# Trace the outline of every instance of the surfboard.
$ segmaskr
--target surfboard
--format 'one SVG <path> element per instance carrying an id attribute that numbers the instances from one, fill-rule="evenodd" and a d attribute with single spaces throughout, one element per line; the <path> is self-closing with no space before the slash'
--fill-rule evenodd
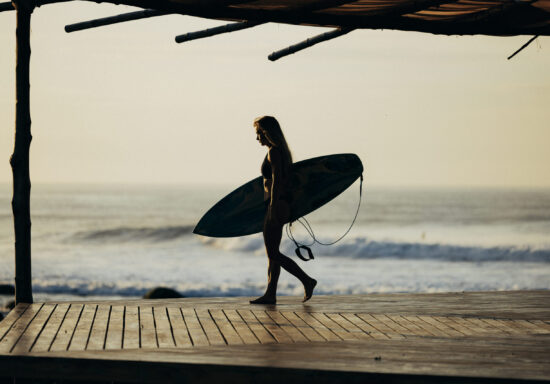
<path id="1" fill-rule="evenodd" d="M 335 154 L 313 158 L 292 164 L 291 186 L 292 200 L 290 207 L 290 223 L 326 204 L 344 191 L 363 174 L 363 164 L 356 154 Z M 266 206 L 264 202 L 263 181 L 261 176 L 246 183 L 227 195 L 212 207 L 200 220 L 194 229 L 192 233 L 212 237 L 230 237 L 243 236 L 261 232 L 266 211 Z"/>

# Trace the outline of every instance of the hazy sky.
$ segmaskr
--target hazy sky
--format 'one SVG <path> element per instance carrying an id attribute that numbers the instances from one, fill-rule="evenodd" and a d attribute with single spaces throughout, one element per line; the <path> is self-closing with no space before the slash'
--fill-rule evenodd
<path id="1" fill-rule="evenodd" d="M 33 140 L 31 150 L 31 179 L 36 182 L 241 183 L 257 175 L 265 150 L 256 143 L 252 122 L 257 115 L 272 114 L 280 120 L 296 160 L 332 153 L 357 152 L 366 167 L 366 185 L 519 186 L 550 186 L 550 38 L 540 38 L 511 61 L 505 59 L 530 37 L 450 37 L 395 31 L 357 31 L 272 63 L 266 59 L 270 53 L 320 33 L 325 29 L 274 24 L 182 44 L 175 44 L 173 36 L 223 23 L 177 15 L 126 23 L 69 34 L 62 29 L 67 24 L 134 10 L 128 7 L 78 2 L 45 6 L 34 11 L 32 25 L 31 102 Z M 12 152 L 14 131 L 15 47 L 15 12 L 0 12 L 0 160 L 0 183 L 12 180 L 9 159 Z"/>

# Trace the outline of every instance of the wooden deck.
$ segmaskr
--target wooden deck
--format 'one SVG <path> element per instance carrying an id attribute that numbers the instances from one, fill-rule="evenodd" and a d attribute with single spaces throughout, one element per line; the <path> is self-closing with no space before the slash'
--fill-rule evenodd
<path id="1" fill-rule="evenodd" d="M 550 291 L 514 291 L 435 294 L 385 294 L 342 296 L 317 296 L 304 305 L 296 297 L 282 297 L 277 306 L 250 306 L 247 298 L 223 298 L 54 303 L 20 304 L 0 323 L 0 376 L 131 382 L 163 383 L 205 380 L 229 382 L 300 382 L 312 374 L 317 382 L 345 381 L 350 382 L 467 382 L 550 381 Z"/>

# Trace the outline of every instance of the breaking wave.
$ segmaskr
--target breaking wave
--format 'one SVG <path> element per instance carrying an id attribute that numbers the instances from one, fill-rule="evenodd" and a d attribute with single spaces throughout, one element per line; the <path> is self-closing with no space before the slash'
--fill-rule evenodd
<path id="1" fill-rule="evenodd" d="M 159 242 L 175 240 L 188 235 L 192 233 L 194 226 L 166 226 L 164 227 L 140 227 L 136 228 L 128 227 L 121 227 L 109 229 L 89 231 L 78 232 L 71 236 L 71 240 L 75 241 L 98 242 L 117 242 L 146 241 Z"/>
<path id="2" fill-rule="evenodd" d="M 378 259 L 382 258 L 419 260 L 426 259 L 432 259 L 440 261 L 459 262 L 496 262 L 500 261 L 515 262 L 535 262 L 550 263 L 550 248 L 540 248 L 505 246 L 490 247 L 457 245 L 433 243 L 424 243 L 389 241 L 375 241 L 363 236 L 357 238 L 347 239 L 335 245 L 329 246 L 312 246 L 313 253 L 320 256 L 343 257 L 362 259 Z M 252 237 L 235 239 L 203 239 L 203 245 L 229 250 L 254 253 L 263 252 L 264 246 L 261 238 Z M 288 254 L 294 254 L 294 245 L 288 241 L 284 241 L 281 250 Z"/>

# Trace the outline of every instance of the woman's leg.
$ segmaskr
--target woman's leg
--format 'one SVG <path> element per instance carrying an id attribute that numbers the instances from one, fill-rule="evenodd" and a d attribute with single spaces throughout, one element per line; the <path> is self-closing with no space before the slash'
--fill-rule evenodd
<path id="1" fill-rule="evenodd" d="M 277 286 L 281 266 L 282 267 L 301 281 L 305 290 L 304 301 L 308 300 L 311 296 L 314 288 L 317 282 L 309 276 L 301 269 L 297 263 L 279 251 L 282 235 L 283 225 L 279 223 L 284 223 L 289 213 L 289 208 L 287 202 L 280 202 L 276 218 L 270 222 L 266 221 L 264 228 L 264 241 L 269 261 L 268 273 L 269 275 L 268 287 L 264 296 L 275 299 Z"/>

